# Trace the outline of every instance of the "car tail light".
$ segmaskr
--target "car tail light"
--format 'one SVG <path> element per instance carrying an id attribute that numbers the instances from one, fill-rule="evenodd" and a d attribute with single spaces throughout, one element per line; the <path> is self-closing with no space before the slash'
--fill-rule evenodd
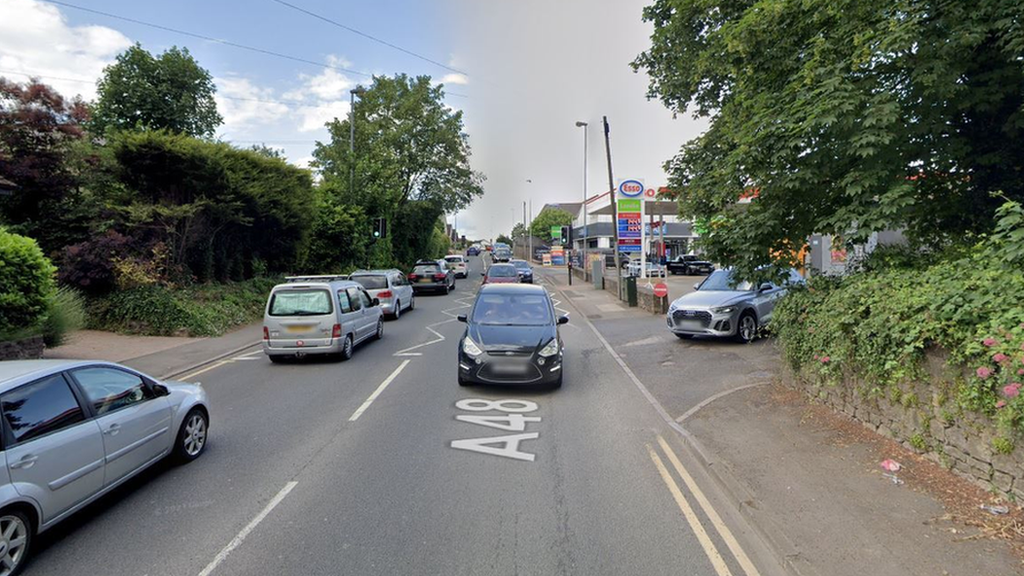
<path id="1" fill-rule="evenodd" d="M 265 340 L 269 340 L 269 331 L 268 327 L 264 326 L 263 329 L 263 339 Z"/>
<path id="2" fill-rule="evenodd" d="M 435 280 L 442 280 L 446 279 L 446 274 L 442 274 L 438 273 L 440 274 L 434 274 L 434 276 L 433 276 Z"/>
<path id="3" fill-rule="evenodd" d="M 340 338 L 341 336 L 341 325 L 339 324 L 334 324 L 332 331 L 332 338 Z"/>
<path id="4" fill-rule="evenodd" d="M 379 292 L 377 296 L 379 299 L 390 298 L 394 295 L 393 294 L 390 290 L 384 290 L 380 292 Z"/>
<path id="5" fill-rule="evenodd" d="M 408 279 L 411 280 L 415 280 L 419 277 L 415 274 L 410 273 L 408 276 Z"/>

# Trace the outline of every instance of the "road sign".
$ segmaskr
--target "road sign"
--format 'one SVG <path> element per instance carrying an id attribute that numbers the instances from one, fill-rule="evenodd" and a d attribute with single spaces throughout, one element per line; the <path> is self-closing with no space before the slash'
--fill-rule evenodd
<path id="1" fill-rule="evenodd" d="M 642 181 L 634 179 L 629 179 L 625 180 L 621 180 L 617 188 L 619 197 L 632 198 L 640 197 L 644 192 L 645 187 Z"/>
<path id="2" fill-rule="evenodd" d="M 659 283 L 654 286 L 653 291 L 654 295 L 659 298 L 666 297 L 668 293 L 668 288 L 666 284 L 662 283 Z"/>

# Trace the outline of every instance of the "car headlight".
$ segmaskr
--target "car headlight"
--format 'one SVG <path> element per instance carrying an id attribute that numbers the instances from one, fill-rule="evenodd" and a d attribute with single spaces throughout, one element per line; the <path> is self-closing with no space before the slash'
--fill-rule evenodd
<path id="1" fill-rule="evenodd" d="M 468 355 L 472 357 L 480 356 L 483 352 L 475 342 L 471 338 L 467 336 L 463 342 L 463 351 Z"/>
<path id="2" fill-rule="evenodd" d="M 553 356 L 557 354 L 559 350 L 558 342 L 557 338 L 554 338 L 545 346 L 539 351 L 539 355 L 543 357 L 549 357 Z"/>
<path id="3" fill-rule="evenodd" d="M 726 306 L 722 307 L 711 308 L 711 312 L 718 314 L 728 314 L 733 312 L 737 309 L 736 306 Z"/>

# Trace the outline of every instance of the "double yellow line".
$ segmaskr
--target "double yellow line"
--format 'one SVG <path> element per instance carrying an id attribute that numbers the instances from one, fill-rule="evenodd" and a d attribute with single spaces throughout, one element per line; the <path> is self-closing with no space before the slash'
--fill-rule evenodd
<path id="1" fill-rule="evenodd" d="M 658 443 L 674 469 L 729 549 L 747 576 L 760 576 L 759 572 L 714 508 L 663 437 L 658 435 Z M 659 454 L 651 445 L 647 444 L 649 455 L 713 566 L 719 576 L 733 576 L 731 571 L 701 522 Z"/>

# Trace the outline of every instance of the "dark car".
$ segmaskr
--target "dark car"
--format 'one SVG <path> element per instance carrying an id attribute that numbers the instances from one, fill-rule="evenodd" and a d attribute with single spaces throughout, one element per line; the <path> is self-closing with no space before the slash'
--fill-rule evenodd
<path id="1" fill-rule="evenodd" d="M 714 267 L 711 262 L 702 260 L 697 255 L 681 255 L 667 262 L 667 268 L 669 273 L 673 275 L 707 275 L 714 271 Z"/>
<path id="2" fill-rule="evenodd" d="M 481 273 L 484 277 L 482 284 L 519 283 L 520 279 L 519 271 L 511 264 L 494 264 L 485 271 Z"/>
<path id="3" fill-rule="evenodd" d="M 475 246 L 472 246 L 467 249 L 466 254 L 468 256 L 478 256 L 480 253 L 480 248 L 479 248 Z"/>
<path id="4" fill-rule="evenodd" d="M 561 387 L 563 377 L 562 366 L 563 348 L 557 325 L 568 323 L 568 316 L 557 316 L 552 302 L 546 290 L 540 286 L 517 284 L 485 285 L 480 288 L 470 314 L 457 316 L 459 321 L 467 323 L 467 328 L 459 342 L 458 351 L 458 381 L 461 386 L 473 384 L 496 384 L 545 385 L 555 388 Z"/>
<path id="5" fill-rule="evenodd" d="M 533 284 L 533 269 L 527 261 L 515 259 L 509 262 L 516 268 L 519 275 L 519 282 Z"/>
<path id="6" fill-rule="evenodd" d="M 413 288 L 414 293 L 420 293 L 426 291 L 440 292 L 446 294 L 455 288 L 455 279 L 454 274 L 443 261 L 429 260 L 422 260 L 417 263 L 412 271 L 408 276 L 409 281 Z"/>
<path id="7" fill-rule="evenodd" d="M 493 258 L 494 262 L 507 262 L 512 259 L 512 253 L 509 248 L 501 247 L 496 247 L 493 253 Z"/>

